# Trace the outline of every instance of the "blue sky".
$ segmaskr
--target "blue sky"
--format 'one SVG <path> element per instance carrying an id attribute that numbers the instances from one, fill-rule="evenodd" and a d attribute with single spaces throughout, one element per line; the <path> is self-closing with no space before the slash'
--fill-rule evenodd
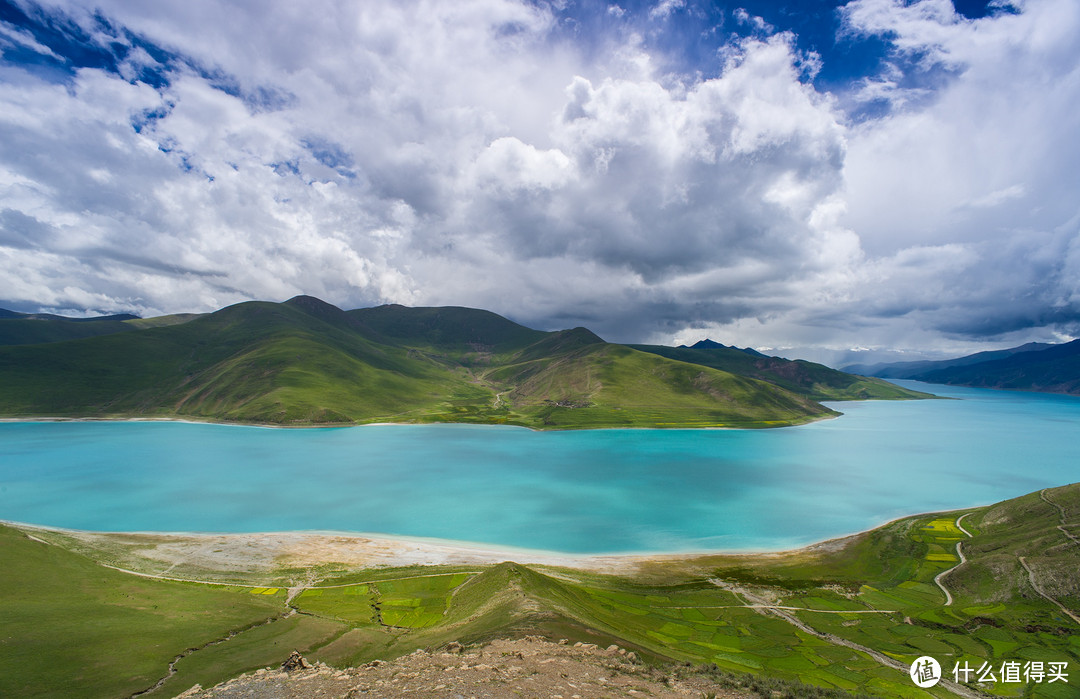
<path id="1" fill-rule="evenodd" d="M 1080 212 L 1074 164 L 1080 160 L 1080 7 L 1073 1 L 853 0 L 849 3 L 662 0 L 595 2 L 497 0 L 354 2 L 350 0 L 280 1 L 0 0 L 0 307 L 68 313 L 206 311 L 248 299 L 282 300 L 306 292 L 346 308 L 386 303 L 482 306 L 538 328 L 587 326 L 613 341 L 691 342 L 704 337 L 755 347 L 888 348 L 951 353 L 1039 340 L 1059 341 L 1080 335 Z"/>

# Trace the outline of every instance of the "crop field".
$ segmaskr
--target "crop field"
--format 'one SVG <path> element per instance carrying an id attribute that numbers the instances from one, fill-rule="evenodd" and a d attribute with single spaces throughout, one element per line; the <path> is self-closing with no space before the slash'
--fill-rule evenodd
<path id="1" fill-rule="evenodd" d="M 248 671 L 281 663 L 293 649 L 337 667 L 396 657 L 418 649 L 530 634 L 623 646 L 650 663 L 686 662 L 737 675 L 746 673 L 872 696 L 893 697 L 953 696 L 944 683 L 926 692 L 912 685 L 905 668 L 925 654 L 939 660 L 946 678 L 967 667 L 966 684 L 996 697 L 1076 697 L 1080 674 L 1080 626 L 1065 610 L 1077 610 L 1080 547 L 1060 530 L 1080 508 L 1080 486 L 1068 486 L 965 512 L 910 517 L 828 547 L 764 556 L 730 555 L 643 562 L 636 573 L 615 575 L 583 570 L 503 563 L 471 569 L 421 566 L 349 570 L 309 569 L 306 583 L 258 587 L 153 580 L 102 567 L 89 557 L 11 528 L 0 528 L 0 562 L 10 583 L 0 601 L 5 636 L 0 646 L 0 696 L 126 696 L 164 680 L 154 695 L 173 696 L 198 683 L 207 686 Z M 934 578 L 946 570 L 940 581 L 952 594 L 950 605 Z M 956 543 L 960 543 L 967 562 L 957 567 Z M 289 568 L 281 576 L 304 572 Z"/>
<path id="2" fill-rule="evenodd" d="M 437 625 L 443 620 L 453 591 L 472 576 L 466 573 L 450 573 L 444 575 L 409 577 L 370 583 L 361 583 L 328 588 L 304 590 L 294 601 L 296 608 L 304 612 L 360 626 L 414 629 L 424 628 Z"/>
<path id="3" fill-rule="evenodd" d="M 459 573 L 444 576 L 411 578 L 382 582 L 372 585 L 376 589 L 381 607 L 382 623 L 386 626 L 412 628 L 424 628 L 437 625 L 441 622 L 449 604 L 452 592 L 468 579 L 468 574 Z"/>
<path id="4" fill-rule="evenodd" d="M 890 686 L 887 673 L 874 662 L 849 649 L 835 646 L 797 629 L 786 622 L 746 607 L 746 602 L 736 594 L 711 585 L 669 587 L 635 591 L 582 587 L 579 592 L 583 596 L 582 605 L 596 624 L 611 629 L 636 646 L 680 660 L 714 664 L 728 671 L 770 674 L 821 686 L 831 686 L 853 691 L 867 691 L 879 684 Z M 834 600 L 818 599 L 816 605 L 825 609 L 844 608 Z"/>

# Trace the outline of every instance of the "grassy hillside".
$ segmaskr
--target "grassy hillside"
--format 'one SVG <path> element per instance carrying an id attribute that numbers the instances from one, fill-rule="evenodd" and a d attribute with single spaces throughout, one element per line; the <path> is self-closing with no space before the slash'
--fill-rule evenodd
<path id="1" fill-rule="evenodd" d="M 126 314 L 85 318 L 72 318 L 48 314 L 25 314 L 0 309 L 0 346 L 11 345 L 28 345 L 52 343 L 184 323 L 197 318 L 201 314 L 177 314 L 145 319 Z"/>
<path id="2" fill-rule="evenodd" d="M 99 320 L 92 322 L 80 322 L 64 320 L 37 319 L 22 317 L 0 318 L 0 346 L 11 345 L 28 345 L 59 342 L 122 332 L 128 332 L 136 329 L 128 321 L 118 320 Z"/>
<path id="3" fill-rule="evenodd" d="M 88 339 L 75 343 L 0 348 L 0 412 L 9 415 L 116 416 L 175 416 L 281 424 L 343 423 L 386 417 L 435 402 L 432 396 L 476 393 L 467 384 L 426 363 L 408 358 L 404 350 L 380 346 L 291 304 L 251 302 L 233 306 L 186 323 Z"/>
<path id="4" fill-rule="evenodd" d="M 386 305 L 378 307 L 348 311 L 348 316 L 370 331 L 369 335 L 387 344 L 434 348 L 457 354 L 475 354 L 478 361 L 482 357 L 521 349 L 544 338 L 548 333 L 527 328 L 489 311 L 457 307 L 425 307 L 413 308 L 396 305 Z"/>
<path id="5" fill-rule="evenodd" d="M 813 362 L 755 355 L 739 349 L 721 346 L 711 347 L 670 347 L 651 345 L 629 345 L 636 349 L 669 358 L 710 367 L 768 382 L 816 401 L 832 401 L 877 399 L 896 400 L 931 397 L 928 394 L 910 391 L 883 380 L 841 372 Z"/>
<path id="6" fill-rule="evenodd" d="M 706 666 L 716 676 L 747 673 L 883 697 L 951 696 L 962 688 L 940 685 L 927 693 L 912 686 L 906 668 L 920 655 L 937 657 L 949 677 L 955 662 L 975 666 L 1016 662 L 1067 663 L 1068 682 L 997 682 L 976 688 L 993 696 L 1074 697 L 1080 658 L 1080 582 L 1074 574 L 1080 564 L 1080 485 L 1072 485 L 966 511 L 910 517 L 846 539 L 784 554 L 675 557 L 639 562 L 636 572 L 618 575 L 513 563 L 467 567 L 355 568 L 339 563 L 273 568 L 249 576 L 234 568 L 217 571 L 189 562 L 169 573 L 208 582 L 200 584 L 150 580 L 97 566 L 95 559 L 153 573 L 168 567 L 154 547 L 171 544 L 148 537 L 97 536 L 92 546 L 65 533 L 0 528 L 0 564 L 9 582 L 0 598 L 5 637 L 0 646 L 0 696 L 121 696 L 158 681 L 172 657 L 183 655 L 158 693 L 171 697 L 197 682 L 206 686 L 249 670 L 282 662 L 292 649 L 339 667 L 402 655 L 417 649 L 531 634 L 621 646 L 654 663 L 681 662 Z M 285 587 L 299 586 L 296 596 L 286 603 Z M 957 544 L 968 561 L 960 565 Z"/>
<path id="7" fill-rule="evenodd" d="M 4 591 L 0 598 L 0 616 L 3 620 L 3 640 L 0 644 L 0 697 L 121 697 L 149 687 L 166 674 L 168 662 L 181 653 L 283 615 L 283 596 L 252 596 L 239 588 L 176 584 L 142 578 L 105 568 L 86 558 L 30 538 L 14 529 L 0 526 L 0 567 L 4 572 Z M 267 647 L 265 655 L 268 663 L 277 656 Z"/>
<path id="8" fill-rule="evenodd" d="M 514 387 L 506 398 L 516 409 L 536 415 L 547 425 L 564 426 L 673 426 L 696 427 L 733 426 L 765 426 L 796 423 L 814 416 L 836 414 L 801 396 L 756 380 L 693 364 L 669 360 L 623 346 L 594 342 L 581 343 L 581 333 L 576 338 L 568 332 L 557 339 L 566 349 L 493 370 L 490 374 L 491 380 Z M 527 349 L 523 357 L 534 356 Z"/>
<path id="9" fill-rule="evenodd" d="M 378 421 L 415 422 L 481 422 L 555 428 L 634 426 L 771 426 L 792 424 L 835 414 L 799 392 L 703 366 L 671 360 L 606 343 L 584 328 L 552 333 L 531 330 L 489 312 L 462 308 L 431 309 L 390 306 L 346 312 L 312 297 L 298 297 L 282 304 L 249 301 L 207 315 L 125 325 L 130 330 L 68 342 L 0 347 L 0 416 L 175 417 L 286 425 L 349 424 Z"/>
<path id="10" fill-rule="evenodd" d="M 193 313 L 180 313 L 168 315 L 146 318 L 141 318 L 131 319 L 124 321 L 125 324 L 138 329 L 144 329 L 182 324 L 200 317 L 205 314 Z"/>

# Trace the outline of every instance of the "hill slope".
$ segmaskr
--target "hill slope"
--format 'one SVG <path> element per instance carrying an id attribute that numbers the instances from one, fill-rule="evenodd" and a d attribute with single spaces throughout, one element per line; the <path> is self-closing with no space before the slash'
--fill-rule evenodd
<path id="1" fill-rule="evenodd" d="M 176 417 L 283 425 L 353 424 L 367 422 L 480 422 L 555 428 L 638 426 L 723 426 L 758 427 L 794 424 L 835 414 L 815 400 L 868 397 L 857 390 L 823 392 L 820 381 L 780 380 L 755 366 L 672 357 L 607 343 L 583 327 L 554 333 L 533 330 L 486 311 L 463 308 L 411 308 L 392 306 L 347 311 L 303 295 L 284 303 L 246 302 L 198 317 L 189 315 L 124 322 L 124 330 L 70 341 L 0 347 L 0 415 L 46 417 Z M 747 362 L 784 362 L 738 353 Z M 892 397 L 911 397 L 898 389 Z"/>
<path id="2" fill-rule="evenodd" d="M 196 318 L 202 314 L 178 314 L 145 319 L 129 314 L 120 314 L 82 318 L 67 317 L 51 314 L 25 314 L 0 308 L 0 346 L 51 343 L 163 326 L 181 324 Z"/>
<path id="3" fill-rule="evenodd" d="M 1080 339 L 1060 345 L 1033 343 L 1005 350 L 978 353 L 954 359 L 935 362 L 916 362 L 865 366 L 857 365 L 845 367 L 845 371 L 864 372 L 878 377 L 898 378 L 945 384 L 1002 389 L 1036 391 L 1080 395 Z"/>
<path id="4" fill-rule="evenodd" d="M 298 301 L 278 304 L 249 301 L 181 324 L 85 339 L 77 342 L 0 348 L 0 412 L 10 415 L 73 416 L 189 417 L 280 424 L 348 423 L 384 417 L 412 409 L 430 394 L 454 394 L 459 387 L 438 368 L 408 358 L 404 350 L 377 345 L 343 324 L 303 309 Z"/>
<path id="5" fill-rule="evenodd" d="M 1080 515 L 1080 484 L 1045 490 L 989 506 L 908 517 L 847 538 L 784 553 L 599 558 L 549 564 L 505 562 L 498 552 L 463 549 L 451 555 L 414 541 L 401 548 L 408 567 L 375 566 L 367 555 L 378 543 L 339 535 L 213 535 L 95 534 L 0 526 L 0 565 L 5 570 L 6 592 L 0 599 L 7 643 L 0 644 L 0 695 L 128 696 L 163 679 L 159 694 L 172 697 L 199 682 L 204 688 L 253 669 L 280 665 L 293 649 L 339 669 L 405 656 L 444 660 L 426 687 L 453 683 L 456 671 L 474 677 L 492 676 L 494 664 L 521 682 L 521 694 L 532 696 L 520 656 L 484 651 L 483 664 L 464 663 L 470 647 L 496 639 L 535 636 L 621 648 L 609 652 L 619 660 L 700 665 L 701 678 L 723 687 L 757 686 L 761 696 L 816 696 L 805 684 L 881 697 L 984 696 L 972 675 L 964 687 L 947 682 L 928 693 L 914 691 L 907 672 L 913 660 L 927 654 L 940 660 L 948 680 L 954 665 L 1042 662 L 1043 681 L 997 684 L 995 696 L 1074 697 L 1080 591 L 1080 548 L 1074 535 Z M 1068 682 L 1048 682 L 1054 664 L 1069 674 Z M 392 676 L 376 692 L 395 694 Z M 144 577 L 98 566 L 98 562 L 141 573 Z M 163 571 L 186 582 L 151 579 Z"/>
<path id="6" fill-rule="evenodd" d="M 0 346 L 49 343 L 135 330 L 135 326 L 128 324 L 139 319 L 130 315 L 117 315 L 86 318 L 70 318 L 49 314 L 26 314 L 0 309 Z"/>

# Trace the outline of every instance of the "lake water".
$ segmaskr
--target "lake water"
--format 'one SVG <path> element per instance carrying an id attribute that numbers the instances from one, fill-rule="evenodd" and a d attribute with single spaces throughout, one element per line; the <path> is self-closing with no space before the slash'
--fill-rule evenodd
<path id="1" fill-rule="evenodd" d="M 907 514 L 985 504 L 1077 480 L 1080 469 L 1080 398 L 900 383 L 962 400 L 834 403 L 843 417 L 803 426 L 769 430 L 618 430 L 535 432 L 520 428 L 450 425 L 291 429 L 141 422 L 0 423 L 0 519 L 68 528 L 110 531 L 201 531 L 228 532 L 328 530 L 440 538 L 564 552 L 659 552 L 787 548 L 858 531 Z"/>

